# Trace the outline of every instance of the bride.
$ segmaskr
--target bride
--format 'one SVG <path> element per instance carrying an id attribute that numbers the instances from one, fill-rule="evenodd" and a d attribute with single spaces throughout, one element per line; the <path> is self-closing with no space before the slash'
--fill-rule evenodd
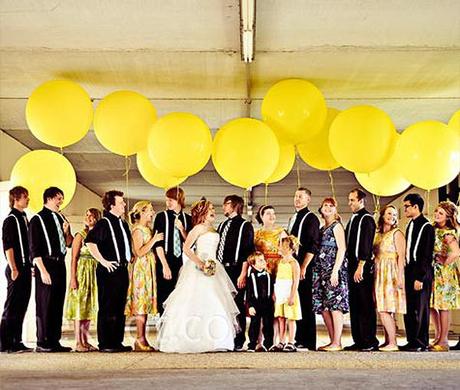
<path id="1" fill-rule="evenodd" d="M 229 350 L 233 351 L 235 334 L 238 327 L 236 317 L 240 313 L 233 299 L 236 290 L 222 265 L 216 259 L 216 252 L 219 241 L 219 234 L 212 228 L 215 220 L 215 211 L 212 203 L 206 200 L 201 200 L 192 207 L 191 211 L 194 228 L 190 231 L 184 244 L 184 252 L 189 259 L 182 268 L 176 287 L 164 304 L 165 309 L 160 321 L 160 326 L 156 347 L 163 352 L 193 353 Z M 216 265 L 215 274 L 210 277 L 203 272 L 206 260 L 214 260 Z"/>

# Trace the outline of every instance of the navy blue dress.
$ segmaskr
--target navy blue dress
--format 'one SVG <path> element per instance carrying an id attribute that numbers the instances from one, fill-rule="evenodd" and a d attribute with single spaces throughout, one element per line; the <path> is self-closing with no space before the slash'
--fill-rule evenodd
<path id="1" fill-rule="evenodd" d="M 329 227 L 322 227 L 320 231 L 321 237 L 321 243 L 319 251 L 315 259 L 313 270 L 313 309 L 315 313 L 320 314 L 324 311 L 340 311 L 346 314 L 349 310 L 347 259 L 345 258 L 339 271 L 339 282 L 336 287 L 332 287 L 330 280 L 333 268 L 336 260 L 337 250 L 338 249 L 333 230 L 338 222 L 334 222 Z"/>

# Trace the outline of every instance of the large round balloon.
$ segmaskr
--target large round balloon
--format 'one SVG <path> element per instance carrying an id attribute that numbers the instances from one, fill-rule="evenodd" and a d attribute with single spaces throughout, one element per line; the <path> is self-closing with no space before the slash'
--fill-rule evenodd
<path id="1" fill-rule="evenodd" d="M 390 156 L 393 150 L 393 144 L 396 139 L 396 131 L 393 123 L 390 117 L 383 111 L 375 107 L 362 105 L 364 106 L 356 106 L 341 112 L 337 115 L 330 128 L 329 135 L 329 145 L 333 156 L 340 165 L 347 169 L 356 173 L 368 173 L 376 170 L 384 164 Z"/>
<path id="2" fill-rule="evenodd" d="M 437 188 L 447 184 L 453 180 L 460 172 L 460 137 L 457 136 L 454 131 L 445 124 L 437 121 L 424 121 L 413 124 L 403 131 L 397 150 L 401 159 L 401 170 L 405 178 L 412 184 L 422 189 L 429 190 Z"/>
<path id="3" fill-rule="evenodd" d="M 197 116 L 189 113 L 176 112 L 168 114 L 158 120 L 153 126 L 149 135 L 148 142 L 148 149 L 151 159 L 155 166 L 171 175 L 176 177 L 193 175 L 203 169 L 209 160 L 212 148 L 212 136 L 209 128 L 205 122 Z"/>
<path id="4" fill-rule="evenodd" d="M 145 150 L 137 153 L 136 158 L 137 166 L 140 173 L 145 180 L 154 186 L 165 189 L 177 186 L 181 183 L 187 179 L 187 177 L 174 177 L 163 171 L 162 171 L 155 166 L 150 159 L 148 151 Z"/>
<path id="5" fill-rule="evenodd" d="M 456 131 L 457 135 L 460 136 L 460 110 L 457 110 L 452 116 L 449 121 L 448 126 L 455 131 Z"/>
<path id="6" fill-rule="evenodd" d="M 327 109 L 324 97 L 319 89 L 311 83 L 302 79 L 287 79 L 274 84 L 268 91 L 263 100 L 261 110 L 263 120 L 274 130 L 280 140 L 294 145 L 305 142 L 320 131 L 326 118 L 327 113 Z"/>
<path id="7" fill-rule="evenodd" d="M 29 192 L 30 201 L 29 208 L 35 212 L 41 211 L 43 204 L 43 193 L 46 188 L 53 186 L 60 188 L 64 194 L 64 201 L 61 208 L 66 207 L 71 201 L 74 195 L 76 188 L 76 175 L 74 169 L 68 159 L 59 153 L 47 150 L 37 150 L 26 153 L 15 164 L 12 170 L 10 179 L 13 186 L 20 185 L 26 188 Z"/>
<path id="8" fill-rule="evenodd" d="M 400 193 L 407 189 L 411 184 L 403 177 L 401 170 L 401 160 L 399 152 L 400 149 L 396 147 L 399 142 L 400 137 L 398 134 L 394 151 L 386 163 L 381 167 L 375 171 L 368 173 L 355 173 L 355 176 L 358 181 L 365 189 L 374 194 L 380 196 L 392 196 Z"/>
<path id="9" fill-rule="evenodd" d="M 329 145 L 329 135 L 330 127 L 335 118 L 339 113 L 340 111 L 334 108 L 328 108 L 327 118 L 321 131 L 306 143 L 304 144 L 297 145 L 297 149 L 301 158 L 309 165 L 317 169 L 324 170 L 332 170 L 337 168 L 341 165 L 333 158 Z"/>
<path id="10" fill-rule="evenodd" d="M 94 128 L 96 136 L 99 141 L 105 148 L 114 153 L 124 156 L 128 156 L 136 153 L 146 148 L 149 131 L 156 120 L 156 111 L 154 107 L 148 99 L 142 95 L 131 91 L 117 91 L 108 95 L 101 101 L 96 109 L 94 121 Z"/>
<path id="11" fill-rule="evenodd" d="M 77 142 L 83 138 L 89 130 L 93 117 L 93 109 L 91 99 L 87 92 L 80 86 L 72 81 L 62 80 L 54 80 L 46 82 L 35 89 L 32 93 L 27 102 L 26 109 L 26 120 L 29 128 L 35 137 L 45 144 L 57 147 L 64 147 Z"/>
<path id="12" fill-rule="evenodd" d="M 274 133 L 269 126 L 259 120 L 248 118 L 239 118 L 229 122 L 219 129 L 214 139 L 213 145 L 212 158 L 216 170 L 223 179 L 232 184 L 247 189 L 258 184 L 262 183 L 268 179 L 277 167 L 280 153 L 280 149 L 278 141 Z"/>
<path id="13" fill-rule="evenodd" d="M 289 174 L 294 164 L 295 160 L 295 147 L 290 144 L 280 144 L 280 154 L 277 166 L 274 171 L 269 178 L 264 181 L 265 184 L 275 183 L 281 180 Z"/>

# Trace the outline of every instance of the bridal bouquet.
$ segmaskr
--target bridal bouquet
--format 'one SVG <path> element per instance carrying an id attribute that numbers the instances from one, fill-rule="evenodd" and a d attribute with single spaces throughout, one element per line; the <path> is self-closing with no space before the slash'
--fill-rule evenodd
<path id="1" fill-rule="evenodd" d="M 204 266 L 203 270 L 204 274 L 208 276 L 212 276 L 215 275 L 216 271 L 216 261 L 213 259 L 207 259 L 204 264 Z"/>

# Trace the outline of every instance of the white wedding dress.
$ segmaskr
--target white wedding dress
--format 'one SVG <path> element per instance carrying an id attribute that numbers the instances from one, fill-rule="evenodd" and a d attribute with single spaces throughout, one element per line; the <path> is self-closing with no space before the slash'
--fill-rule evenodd
<path id="1" fill-rule="evenodd" d="M 235 317 L 240 313 L 233 298 L 237 291 L 222 265 L 216 259 L 216 253 L 219 240 L 219 234 L 215 232 L 207 232 L 198 237 L 196 244 L 196 254 L 201 260 L 214 259 L 217 266 L 215 275 L 207 276 L 190 260 L 186 261 L 181 270 L 175 289 L 164 303 L 165 310 L 160 320 L 160 327 L 156 344 L 156 348 L 163 352 L 192 353 L 232 350 L 234 349 L 234 339 L 238 325 Z"/>

